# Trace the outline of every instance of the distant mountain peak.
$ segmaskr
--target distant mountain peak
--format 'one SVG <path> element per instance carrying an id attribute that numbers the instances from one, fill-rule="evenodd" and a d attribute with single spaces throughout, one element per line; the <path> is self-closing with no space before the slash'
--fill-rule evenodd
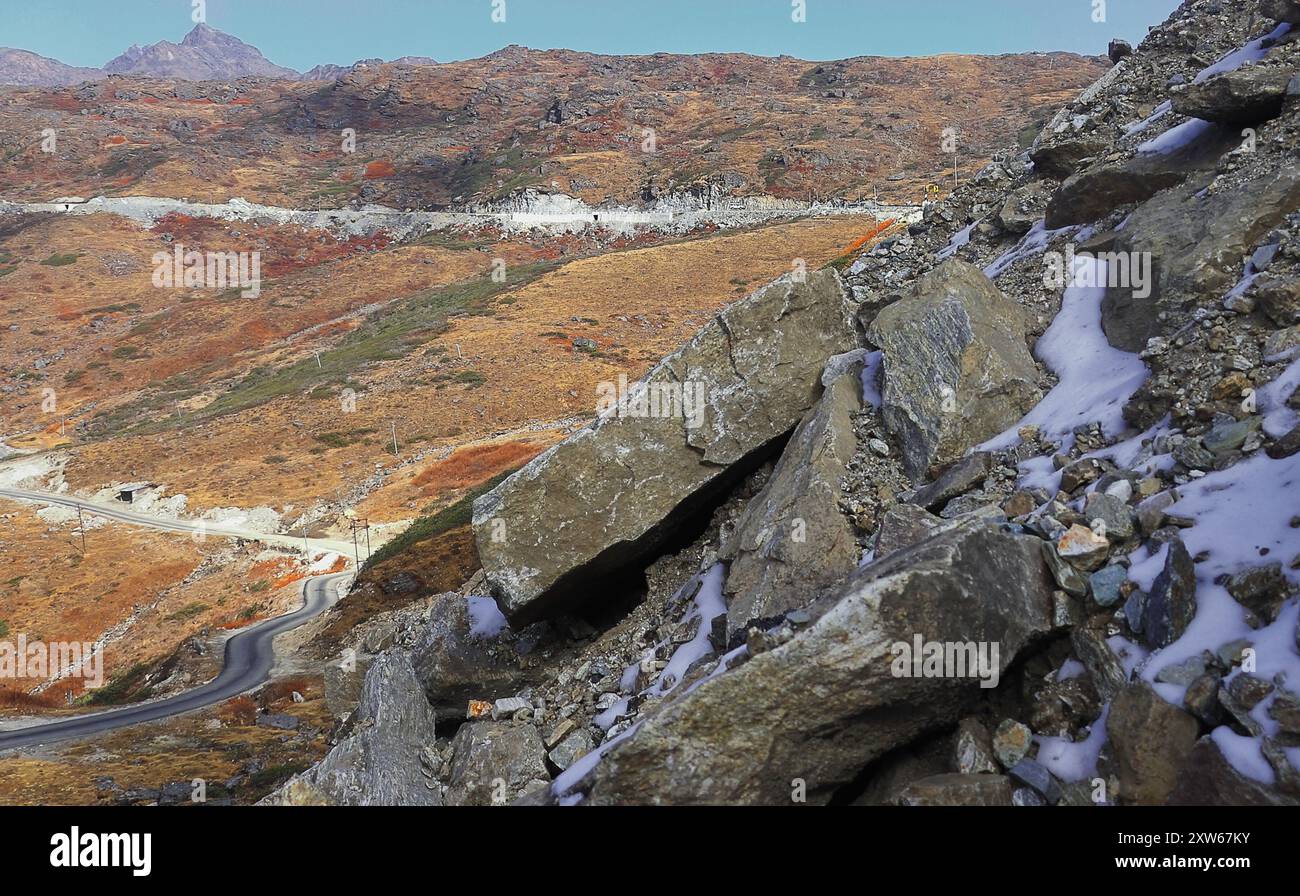
<path id="1" fill-rule="evenodd" d="M 103 68 L 108 73 L 194 80 L 226 80 L 252 76 L 291 79 L 299 77 L 297 72 L 270 62 L 256 47 L 204 23 L 199 23 L 178 43 L 163 41 L 145 47 L 133 46 Z"/>

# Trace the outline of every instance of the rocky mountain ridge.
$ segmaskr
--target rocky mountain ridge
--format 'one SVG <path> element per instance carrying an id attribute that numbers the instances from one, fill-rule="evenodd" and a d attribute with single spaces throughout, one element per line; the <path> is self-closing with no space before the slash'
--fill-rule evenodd
<path id="1" fill-rule="evenodd" d="M 1300 2 L 1190 0 L 1051 121 L 1026 152 L 1005 154 L 915 223 L 839 269 L 785 277 L 736 303 L 648 377 L 646 385 L 706 383 L 702 426 L 659 404 L 627 405 L 542 455 L 474 504 L 481 570 L 457 592 L 435 595 L 370 621 L 355 636 L 378 657 L 346 678 L 419 713 L 340 703 L 341 726 L 332 759 L 290 782 L 271 802 L 369 803 L 373 781 L 402 781 L 375 798 L 424 804 L 835 803 L 922 805 L 1300 804 L 1300 190 L 1296 189 L 1300 85 Z"/>

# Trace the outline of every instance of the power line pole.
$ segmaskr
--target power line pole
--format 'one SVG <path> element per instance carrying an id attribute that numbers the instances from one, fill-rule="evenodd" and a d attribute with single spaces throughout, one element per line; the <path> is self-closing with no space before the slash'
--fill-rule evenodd
<path id="1" fill-rule="evenodd" d="M 399 457 L 399 451 L 396 433 L 396 426 L 395 421 L 391 421 L 393 448 L 395 457 Z"/>
<path id="2" fill-rule="evenodd" d="M 81 539 L 83 556 L 85 556 L 87 550 L 86 545 L 86 528 L 82 506 L 78 505 L 77 507 L 79 522 L 79 528 Z"/>

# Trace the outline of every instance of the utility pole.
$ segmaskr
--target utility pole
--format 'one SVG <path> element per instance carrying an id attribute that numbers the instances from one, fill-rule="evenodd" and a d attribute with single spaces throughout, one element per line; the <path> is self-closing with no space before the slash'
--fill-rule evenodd
<path id="1" fill-rule="evenodd" d="M 86 532 L 84 516 L 82 507 L 78 504 L 77 508 L 79 521 L 79 528 L 81 539 L 83 557 L 86 553 Z"/>
<path id="2" fill-rule="evenodd" d="M 399 457 L 399 451 L 396 433 L 396 426 L 395 421 L 390 421 L 392 428 L 392 434 L 393 448 L 395 457 Z"/>

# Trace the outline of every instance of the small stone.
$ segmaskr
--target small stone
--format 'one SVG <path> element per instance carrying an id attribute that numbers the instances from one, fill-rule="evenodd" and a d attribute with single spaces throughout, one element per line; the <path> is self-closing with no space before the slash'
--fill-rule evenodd
<path id="1" fill-rule="evenodd" d="M 1038 503 L 1030 492 L 1023 490 L 1019 490 L 1011 495 L 1002 505 L 1003 510 L 1009 518 L 1015 518 L 1025 516 L 1037 509 Z"/>
<path id="2" fill-rule="evenodd" d="M 1204 673 L 1189 684 L 1184 694 L 1183 703 L 1186 709 L 1208 727 L 1212 728 L 1221 723 L 1224 712 L 1218 697 L 1220 679 L 1217 673 Z"/>
<path id="3" fill-rule="evenodd" d="M 981 773 L 998 774 L 1001 770 L 998 766 L 994 752 L 992 739 L 986 727 L 976 718 L 966 718 L 960 722 L 954 740 L 955 754 L 955 764 L 958 772 L 965 774 L 976 774 Z"/>
<path id="4" fill-rule="evenodd" d="M 566 718 L 557 723 L 544 738 L 544 745 L 548 751 L 555 748 L 564 738 L 577 729 L 577 724 L 570 719 Z"/>
<path id="5" fill-rule="evenodd" d="M 1275 738 L 1285 747 L 1300 747 L 1300 697 L 1287 690 L 1281 690 L 1267 709 L 1268 716 L 1279 724 L 1279 730 Z"/>
<path id="6" fill-rule="evenodd" d="M 1164 566 L 1154 582 L 1145 607 L 1142 635 L 1147 644 L 1153 647 L 1165 647 L 1180 638 L 1195 617 L 1197 606 L 1195 568 L 1191 557 L 1182 541 L 1176 538 L 1169 542 Z"/>
<path id="7" fill-rule="evenodd" d="M 549 751 L 548 757 L 553 764 L 562 771 L 566 770 L 593 749 L 594 745 L 590 736 L 586 731 L 578 730 L 571 733 L 555 747 Z"/>
<path id="8" fill-rule="evenodd" d="M 1159 670 L 1155 677 L 1156 682 L 1185 686 L 1189 685 L 1198 678 L 1210 671 L 1220 672 L 1215 656 L 1207 651 L 1188 658 L 1182 662 L 1168 665 Z M 1215 674 L 1216 681 L 1220 675 Z"/>
<path id="9" fill-rule="evenodd" d="M 1125 501 L 1109 494 L 1099 494 L 1095 492 L 1088 495 L 1084 512 L 1085 518 L 1095 533 L 1115 543 L 1121 543 L 1132 537 L 1134 532 L 1134 514 Z"/>
<path id="10" fill-rule="evenodd" d="M 491 714 L 494 721 L 512 717 L 519 712 L 532 709 L 531 704 L 526 700 L 520 697 L 499 698 L 494 702 Z"/>
<path id="11" fill-rule="evenodd" d="M 1131 499 L 1134 493 L 1134 489 L 1133 484 L 1130 480 L 1122 478 L 1109 485 L 1105 490 L 1106 495 L 1117 499 L 1127 504 Z"/>
<path id="12" fill-rule="evenodd" d="M 491 702 L 479 700 L 470 700 L 468 703 L 466 718 L 472 720 L 482 719 L 491 715 L 494 706 Z"/>
<path id="13" fill-rule="evenodd" d="M 1224 585 L 1234 600 L 1248 611 L 1247 622 L 1255 629 L 1276 621 L 1284 603 L 1296 594 L 1296 588 L 1283 572 L 1281 563 L 1274 563 L 1266 566 L 1257 567 L 1229 576 Z"/>
<path id="14" fill-rule="evenodd" d="M 1007 771 L 1010 777 L 1025 784 L 1041 795 L 1050 804 L 1054 804 L 1060 801 L 1062 793 L 1059 783 L 1047 768 L 1036 761 L 1029 759 L 1022 759 Z"/>
<path id="15" fill-rule="evenodd" d="M 1082 597 L 1087 594 L 1088 586 L 1088 581 L 1081 573 L 1062 558 L 1055 547 L 1049 542 L 1042 542 L 1043 554 L 1052 575 L 1058 586 L 1073 596 Z"/>
<path id="16" fill-rule="evenodd" d="M 1144 618 L 1148 595 L 1138 588 L 1130 595 L 1123 608 L 1124 617 L 1130 629 L 1136 634 L 1141 634 L 1144 627 Z"/>
<path id="17" fill-rule="evenodd" d="M 1027 725 L 1008 719 L 1000 723 L 993 736 L 993 748 L 995 757 L 1006 768 L 1011 769 L 1026 756 L 1032 743 L 1032 732 Z"/>
<path id="18" fill-rule="evenodd" d="M 1128 572 L 1123 566 L 1115 565 L 1110 565 L 1092 574 L 1089 578 L 1089 588 L 1096 603 L 1104 607 L 1111 607 L 1118 603 L 1123 596 L 1121 588 L 1127 580 Z"/>
<path id="19" fill-rule="evenodd" d="M 1099 535 L 1086 526 L 1075 524 L 1057 541 L 1057 551 L 1064 560 L 1077 569 L 1088 572 L 1098 569 L 1105 563 L 1109 554 L 1110 544 L 1107 538 Z"/>
<path id="20" fill-rule="evenodd" d="M 1275 690 L 1275 686 L 1271 682 L 1243 672 L 1234 676 L 1227 684 L 1227 690 L 1238 704 L 1247 711 L 1252 710 Z"/>
<path id="21" fill-rule="evenodd" d="M 1215 653 L 1221 664 L 1226 668 L 1235 667 L 1242 662 L 1245 651 L 1253 647 L 1253 642 L 1245 639 L 1237 639 L 1220 646 Z"/>

